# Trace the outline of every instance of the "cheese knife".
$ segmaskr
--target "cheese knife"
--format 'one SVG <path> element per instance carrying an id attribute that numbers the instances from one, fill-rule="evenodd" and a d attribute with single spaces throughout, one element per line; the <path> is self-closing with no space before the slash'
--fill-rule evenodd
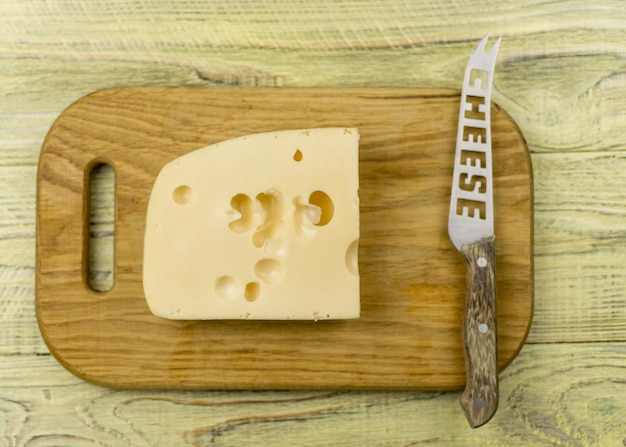
<path id="1" fill-rule="evenodd" d="M 488 34 L 481 41 L 470 57 L 465 71 L 459 116 L 448 227 L 449 237 L 466 264 L 466 292 L 463 322 L 463 338 L 466 372 L 466 386 L 461 398 L 461 404 L 470 425 L 475 428 L 485 424 L 495 414 L 498 404 L 497 336 L 496 327 L 495 245 L 490 116 L 491 90 L 496 56 L 500 43 L 500 38 L 487 50 Z"/>

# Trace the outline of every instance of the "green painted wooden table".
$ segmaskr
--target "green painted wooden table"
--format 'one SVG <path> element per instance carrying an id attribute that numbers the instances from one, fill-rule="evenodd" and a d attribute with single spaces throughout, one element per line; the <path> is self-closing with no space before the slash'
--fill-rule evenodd
<path id="1" fill-rule="evenodd" d="M 184 1 L 1 1 L 0 13 L 0 247 L 0 445 L 77 445 L 134 446 L 216 445 L 471 446 L 626 446 L 626 155 L 626 8 L 623 1 L 391 1 Z M 37 161 L 45 135 L 56 118 L 75 100 L 98 89 L 120 86 L 217 86 L 459 88 L 468 54 L 487 31 L 502 38 L 492 98 L 514 118 L 526 138 L 531 152 L 534 176 L 535 240 L 535 314 L 530 335 L 519 356 L 501 374 L 501 403 L 495 418 L 481 429 L 470 430 L 458 404 L 460 392 L 340 392 L 318 391 L 249 392 L 119 391 L 91 385 L 68 373 L 50 354 L 40 335 L 35 314 L 35 201 Z M 106 235 L 111 215 L 96 214 L 92 233 Z"/>

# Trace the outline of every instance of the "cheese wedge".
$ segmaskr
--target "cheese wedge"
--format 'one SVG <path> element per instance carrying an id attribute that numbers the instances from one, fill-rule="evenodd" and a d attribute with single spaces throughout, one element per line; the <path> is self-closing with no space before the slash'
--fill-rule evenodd
<path id="1" fill-rule="evenodd" d="M 179 157 L 163 167 L 154 184 L 148 207 L 144 245 L 144 291 L 150 310 L 157 316 L 170 319 L 236 319 L 309 320 L 358 318 L 360 313 L 358 258 L 359 223 L 358 130 L 351 128 L 322 128 L 261 133 L 237 138 L 202 148 Z"/>

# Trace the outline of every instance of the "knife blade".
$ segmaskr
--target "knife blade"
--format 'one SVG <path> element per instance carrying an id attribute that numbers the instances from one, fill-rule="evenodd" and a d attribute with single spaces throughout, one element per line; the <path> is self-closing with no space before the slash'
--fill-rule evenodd
<path id="1" fill-rule="evenodd" d="M 491 419 L 498 406 L 498 390 L 495 261 L 495 248 L 491 132 L 490 124 L 491 90 L 496 57 L 501 39 L 497 39 L 489 51 L 486 47 L 489 35 L 483 38 L 469 58 L 465 72 L 461 96 L 448 226 L 449 237 L 461 256 L 466 266 L 466 292 L 463 322 L 463 342 L 466 371 L 466 386 L 461 398 L 461 405 L 471 427 L 479 427 Z"/>

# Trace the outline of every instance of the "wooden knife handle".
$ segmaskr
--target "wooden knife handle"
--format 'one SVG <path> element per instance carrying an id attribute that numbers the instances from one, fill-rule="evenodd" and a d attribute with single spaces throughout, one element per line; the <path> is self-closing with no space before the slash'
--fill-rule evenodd
<path id="1" fill-rule="evenodd" d="M 489 421 L 496 411 L 498 404 L 498 379 L 495 269 L 495 237 L 491 236 L 463 246 L 460 252 L 466 264 L 467 287 L 463 329 L 463 339 L 466 369 L 466 386 L 461 399 L 461 404 L 470 425 L 475 428 Z"/>

